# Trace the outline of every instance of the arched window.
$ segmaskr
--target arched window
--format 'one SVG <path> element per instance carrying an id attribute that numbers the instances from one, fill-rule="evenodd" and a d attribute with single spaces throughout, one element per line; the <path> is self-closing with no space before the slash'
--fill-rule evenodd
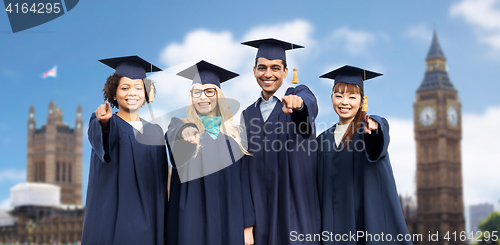
<path id="1" fill-rule="evenodd" d="M 72 165 L 70 161 L 68 164 L 68 182 L 71 183 L 72 181 Z"/>
<path id="2" fill-rule="evenodd" d="M 34 182 L 38 182 L 38 175 L 39 177 L 38 173 L 39 171 L 38 169 L 39 167 L 37 162 L 34 162 Z"/>
<path id="3" fill-rule="evenodd" d="M 45 162 L 43 162 L 45 161 L 41 162 L 41 181 L 43 182 L 47 181 L 45 179 Z"/>
<path id="4" fill-rule="evenodd" d="M 65 182 L 66 180 L 66 163 L 62 163 L 62 182 Z"/>
<path id="5" fill-rule="evenodd" d="M 56 181 L 59 182 L 60 180 L 60 175 L 59 177 L 60 171 L 60 164 L 61 163 L 57 162 L 56 167 Z"/>

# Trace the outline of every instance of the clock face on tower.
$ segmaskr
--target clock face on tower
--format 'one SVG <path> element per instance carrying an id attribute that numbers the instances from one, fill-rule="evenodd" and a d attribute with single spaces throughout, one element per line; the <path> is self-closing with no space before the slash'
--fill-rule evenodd
<path id="1" fill-rule="evenodd" d="M 450 106 L 447 111 L 447 118 L 450 125 L 454 127 L 455 126 L 458 124 L 458 112 L 455 107 L 451 106 Z"/>
<path id="2" fill-rule="evenodd" d="M 431 107 L 429 106 L 425 106 L 420 112 L 419 116 L 419 120 L 422 125 L 427 127 L 431 125 L 432 125 L 436 118 L 436 114 L 435 110 Z"/>

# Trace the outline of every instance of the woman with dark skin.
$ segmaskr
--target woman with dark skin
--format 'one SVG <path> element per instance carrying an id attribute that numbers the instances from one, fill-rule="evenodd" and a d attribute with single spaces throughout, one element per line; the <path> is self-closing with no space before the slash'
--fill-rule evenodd
<path id="1" fill-rule="evenodd" d="M 151 81 L 146 79 L 146 71 L 156 71 L 161 70 L 136 56 L 109 59 L 100 61 L 117 70 L 109 76 L 103 89 L 105 104 L 101 104 L 92 115 L 89 124 L 88 136 L 92 150 L 86 204 L 86 210 L 82 238 L 82 244 L 99 244 L 134 245 L 138 244 L 157 245 L 162 245 L 164 240 L 164 219 L 166 203 L 166 191 L 167 169 L 166 149 L 163 138 L 163 132 L 159 126 L 148 123 L 139 117 L 139 110 L 144 104 L 149 103 L 149 98 L 154 96 L 154 88 Z M 111 107 L 118 108 L 118 112 L 112 113 Z"/>

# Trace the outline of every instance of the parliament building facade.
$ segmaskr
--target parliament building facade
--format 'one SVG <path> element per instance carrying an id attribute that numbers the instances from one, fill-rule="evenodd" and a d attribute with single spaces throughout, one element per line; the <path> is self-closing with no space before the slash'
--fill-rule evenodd
<path id="1" fill-rule="evenodd" d="M 62 121 L 62 111 L 54 103 L 50 101 L 46 124 L 36 129 L 35 109 L 32 105 L 29 110 L 27 149 L 27 183 L 23 184 L 21 192 L 14 193 L 14 187 L 11 191 L 11 203 L 18 199 L 11 209 L 0 213 L 0 243 L 14 243 L 57 244 L 78 243 L 81 239 L 85 209 L 82 205 L 82 132 L 83 125 L 82 118 L 82 109 L 78 105 L 75 127 L 71 128 Z M 56 194 L 58 200 L 46 202 L 47 196 L 29 194 L 31 190 L 35 192 L 45 189 L 58 190 Z M 28 193 L 23 195 L 22 191 Z"/>

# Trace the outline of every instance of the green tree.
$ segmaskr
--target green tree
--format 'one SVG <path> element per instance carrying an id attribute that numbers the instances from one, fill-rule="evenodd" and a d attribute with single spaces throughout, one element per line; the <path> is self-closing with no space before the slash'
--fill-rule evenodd
<path id="1" fill-rule="evenodd" d="M 479 244 L 496 244 L 500 245 L 500 212 L 496 212 L 494 211 L 489 214 L 487 218 L 479 223 L 478 228 L 482 231 L 482 235 L 479 240 L 483 240 L 480 242 L 477 243 Z"/>

